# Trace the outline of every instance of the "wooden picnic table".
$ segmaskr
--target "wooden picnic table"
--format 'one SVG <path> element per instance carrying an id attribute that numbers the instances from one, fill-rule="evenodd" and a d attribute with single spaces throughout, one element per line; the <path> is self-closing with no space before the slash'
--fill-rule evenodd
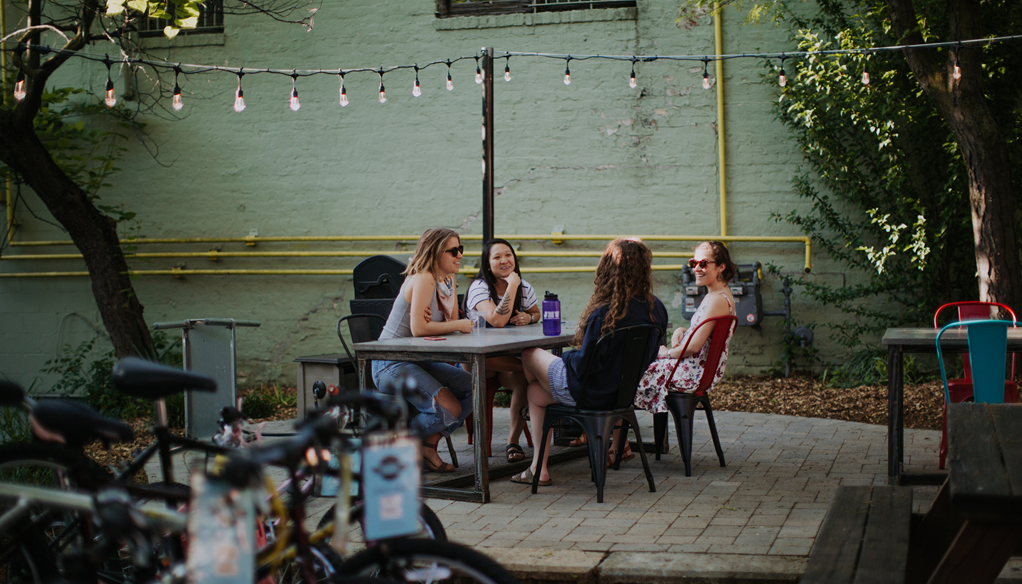
<path id="1" fill-rule="evenodd" d="M 993 583 L 1022 541 L 1022 404 L 983 404 L 961 403 L 949 407 L 949 475 L 930 510 L 914 530 L 911 547 L 909 583 Z"/>
<path id="2" fill-rule="evenodd" d="M 358 362 L 358 370 L 361 387 L 366 387 L 366 363 L 370 360 L 382 360 L 420 362 L 445 362 L 468 363 L 471 367 L 473 392 L 473 411 L 478 413 L 474 418 L 476 438 L 473 442 L 475 469 L 475 483 L 471 491 L 450 486 L 423 486 L 421 490 L 424 496 L 487 503 L 489 499 L 489 470 L 485 445 L 487 435 L 485 409 L 485 360 L 489 357 L 520 354 L 526 348 L 560 349 L 570 344 L 575 332 L 575 323 L 563 323 L 560 336 L 544 336 L 541 323 L 531 325 L 488 328 L 481 334 L 451 333 L 438 342 L 414 337 L 359 343 L 354 345 Z"/>

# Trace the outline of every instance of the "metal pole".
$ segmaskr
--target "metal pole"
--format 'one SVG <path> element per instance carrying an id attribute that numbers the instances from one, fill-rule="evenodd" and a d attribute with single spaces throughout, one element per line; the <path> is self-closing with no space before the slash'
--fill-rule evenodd
<path id="1" fill-rule="evenodd" d="M 483 95 L 482 99 L 483 135 L 483 157 L 482 161 L 483 173 L 483 200 L 482 204 L 483 234 L 483 242 L 494 238 L 494 141 L 493 54 L 493 48 L 482 48 Z"/>

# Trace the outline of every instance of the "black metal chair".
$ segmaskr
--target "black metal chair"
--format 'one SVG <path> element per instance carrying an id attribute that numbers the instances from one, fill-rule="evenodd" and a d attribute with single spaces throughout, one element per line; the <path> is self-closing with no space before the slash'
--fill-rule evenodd
<path id="1" fill-rule="evenodd" d="M 378 339 L 387 319 L 377 314 L 353 314 L 339 318 L 337 324 L 337 334 L 352 366 L 357 368 L 357 359 L 345 340 L 341 330 L 342 323 L 348 323 L 350 339 L 352 343 L 368 342 Z M 452 441 L 449 434 L 446 439 L 453 466 L 457 468 L 459 465 Z M 371 378 L 366 381 L 371 383 Z"/>
<path id="2" fill-rule="evenodd" d="M 586 410 L 575 407 L 553 404 L 546 406 L 542 433 L 539 439 L 539 460 L 543 460 L 548 434 L 556 421 L 567 418 L 581 425 L 586 434 L 588 451 L 593 480 L 597 488 L 597 502 L 602 503 L 610 441 L 616 423 L 622 420 L 621 439 L 615 459 L 614 469 L 619 468 L 629 427 L 634 429 L 638 450 L 649 486 L 650 492 L 656 492 L 655 483 L 645 454 L 633 405 L 638 384 L 650 362 L 649 355 L 656 355 L 655 350 L 663 336 L 663 328 L 651 324 L 622 327 L 601 337 L 593 349 L 598 352 L 602 344 L 610 344 L 614 338 L 624 338 L 622 366 L 618 383 L 618 396 L 613 408 L 608 410 Z M 533 476 L 532 493 L 537 494 L 540 472 Z"/>
<path id="3" fill-rule="evenodd" d="M 406 268 L 405 264 L 392 257 L 383 255 L 368 257 L 353 268 L 353 275 L 355 299 L 394 299 L 399 292 L 405 278 L 403 273 Z"/>

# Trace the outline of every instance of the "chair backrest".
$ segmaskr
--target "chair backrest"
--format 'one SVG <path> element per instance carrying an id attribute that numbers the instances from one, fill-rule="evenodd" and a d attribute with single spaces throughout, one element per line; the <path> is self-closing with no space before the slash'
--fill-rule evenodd
<path id="1" fill-rule="evenodd" d="M 355 360 L 355 358 L 342 333 L 342 323 L 347 322 L 350 338 L 353 343 L 373 341 L 378 339 L 383 327 L 387 319 L 377 314 L 352 314 L 341 318 L 337 321 L 337 334 L 349 359 Z"/>
<path id="2" fill-rule="evenodd" d="M 950 403 L 947 377 L 941 350 L 941 338 L 947 330 L 964 326 L 967 330 L 969 355 L 972 363 L 972 382 L 974 401 L 978 403 L 1003 403 L 1004 395 L 1004 375 L 1007 356 L 1007 330 L 1010 322 L 1005 320 L 971 320 L 947 324 L 939 331 L 935 341 L 942 378 L 944 384 L 946 403 Z"/>
<path id="3" fill-rule="evenodd" d="M 703 320 L 687 337 L 686 341 L 682 348 L 681 354 L 684 354 L 697 330 L 705 326 L 712 325 L 713 329 L 710 338 L 710 345 L 703 373 L 699 383 L 693 394 L 702 396 L 711 386 L 728 340 L 737 326 L 738 320 L 736 316 L 730 315 L 723 315 Z M 665 383 L 668 387 L 683 357 L 679 356 Z"/>
<path id="4" fill-rule="evenodd" d="M 597 342 L 596 350 L 598 352 L 601 344 L 610 343 L 616 338 L 624 338 L 622 365 L 618 385 L 618 397 L 613 409 L 625 409 L 633 405 L 639 382 L 649 364 L 646 360 L 651 353 L 655 358 L 654 347 L 658 346 L 663 336 L 663 329 L 655 324 L 645 324 L 617 328 L 613 331 L 602 336 Z"/>
<path id="5" fill-rule="evenodd" d="M 393 257 L 382 255 L 368 257 L 353 268 L 353 275 L 355 299 L 376 299 L 395 298 L 399 292 L 405 278 L 402 273 L 407 266 Z"/>
<path id="6" fill-rule="evenodd" d="M 994 319 L 998 318 L 999 314 L 991 315 L 992 309 L 996 308 L 1010 315 L 1013 323 L 1017 326 L 1017 318 L 1013 310 L 1006 305 L 994 302 L 978 301 L 960 301 L 944 304 L 936 310 L 934 316 L 934 328 L 940 328 L 939 319 L 942 311 L 954 309 L 957 311 L 957 321 L 964 321 Z M 969 356 L 963 353 L 962 358 L 965 380 L 971 380 L 972 376 Z M 1011 374 L 1011 379 L 1015 378 L 1016 362 L 1016 355 L 1012 353 Z"/>
<path id="7" fill-rule="evenodd" d="M 350 311 L 352 315 L 359 314 L 369 314 L 376 315 L 382 318 L 382 322 L 375 320 L 371 321 L 370 325 L 372 332 L 370 340 L 375 340 L 379 338 L 386 320 L 389 316 L 395 300 L 394 298 L 381 298 L 379 299 L 354 299 L 349 301 Z"/>

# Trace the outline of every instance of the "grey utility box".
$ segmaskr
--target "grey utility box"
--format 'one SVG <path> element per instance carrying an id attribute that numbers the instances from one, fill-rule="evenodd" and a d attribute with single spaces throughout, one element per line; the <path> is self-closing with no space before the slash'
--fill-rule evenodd
<path id="1" fill-rule="evenodd" d="M 184 369 L 208 376 L 215 380 L 218 389 L 215 393 L 191 392 L 185 394 L 185 429 L 188 436 L 200 439 L 211 439 L 219 430 L 218 423 L 222 407 L 229 405 L 233 406 L 237 403 L 235 332 L 236 327 L 258 327 L 261 323 L 253 321 L 239 321 L 232 319 L 211 319 L 207 318 L 165 323 L 154 323 L 153 330 L 182 329 Z"/>
<path id="2" fill-rule="evenodd" d="M 751 326 L 758 325 L 764 316 L 761 292 L 760 261 L 752 264 L 737 264 L 738 269 L 728 285 L 735 300 L 736 314 L 739 326 Z M 683 316 L 690 321 L 707 292 L 706 286 L 696 286 L 694 276 L 690 267 L 686 266 L 681 269 L 684 294 Z"/>

